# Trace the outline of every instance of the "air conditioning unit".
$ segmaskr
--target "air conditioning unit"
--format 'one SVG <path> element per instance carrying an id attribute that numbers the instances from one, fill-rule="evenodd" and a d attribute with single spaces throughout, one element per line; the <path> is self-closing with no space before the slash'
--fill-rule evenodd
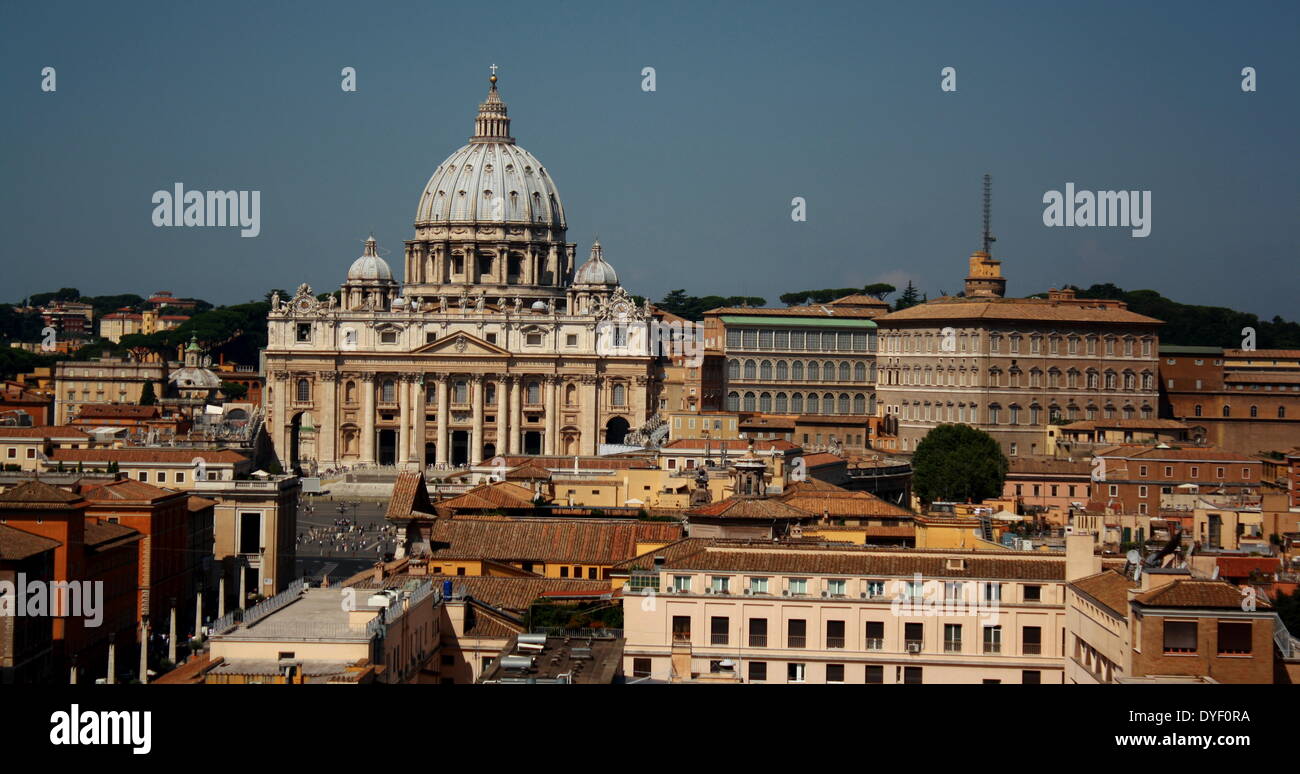
<path id="1" fill-rule="evenodd" d="M 782 592 L 783 596 L 787 597 L 791 596 L 791 592 L 788 590 L 786 590 Z"/>
<path id="2" fill-rule="evenodd" d="M 709 594 L 713 593 L 713 589 L 710 587 L 706 587 L 704 593 Z"/>
<path id="3" fill-rule="evenodd" d="M 821 593 L 821 597 L 824 598 L 829 598 L 830 594 L 829 591 L 822 591 Z"/>
<path id="4" fill-rule="evenodd" d="M 860 594 L 860 598 L 863 599 L 867 599 L 869 598 L 869 594 L 864 592 Z"/>
<path id="5" fill-rule="evenodd" d="M 907 646 L 907 652 L 916 654 L 921 652 L 921 645 L 917 643 L 909 643 Z"/>
<path id="6" fill-rule="evenodd" d="M 746 595 L 752 595 L 753 592 L 752 589 L 745 589 L 743 593 Z"/>

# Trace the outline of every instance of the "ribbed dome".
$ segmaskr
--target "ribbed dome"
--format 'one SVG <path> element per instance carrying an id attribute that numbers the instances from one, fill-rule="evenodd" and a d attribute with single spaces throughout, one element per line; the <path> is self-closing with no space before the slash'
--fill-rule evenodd
<path id="1" fill-rule="evenodd" d="M 475 134 L 468 143 L 449 156 L 435 171 L 426 186 L 417 209 L 416 226 L 444 223 L 512 223 L 544 225 L 560 229 L 567 228 L 558 191 L 545 168 L 532 154 L 517 145 L 509 133 L 510 120 L 504 102 L 499 98 L 494 75 L 487 100 L 480 105 L 475 125 Z"/>
<path id="2" fill-rule="evenodd" d="M 603 259 L 603 249 L 597 239 L 592 245 L 589 259 L 577 270 L 574 280 L 574 285 L 595 285 L 618 286 L 617 275 L 613 267 Z"/>
<path id="3" fill-rule="evenodd" d="M 347 281 L 393 281 L 393 276 L 390 268 L 385 260 L 378 256 L 376 242 L 372 235 L 366 240 L 364 254 L 355 260 L 347 274 Z"/>

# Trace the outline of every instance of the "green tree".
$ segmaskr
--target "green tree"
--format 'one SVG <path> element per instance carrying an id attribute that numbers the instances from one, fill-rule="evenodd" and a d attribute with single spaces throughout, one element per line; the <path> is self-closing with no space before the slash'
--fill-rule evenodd
<path id="1" fill-rule="evenodd" d="M 899 297 L 895 303 L 895 311 L 905 309 L 921 303 L 921 296 L 910 279 L 907 286 Z"/>
<path id="2" fill-rule="evenodd" d="M 156 398 L 152 382 L 146 381 L 144 385 L 139 403 L 142 406 L 151 406 L 156 404 Z"/>
<path id="3" fill-rule="evenodd" d="M 221 392 L 231 401 L 240 401 L 247 393 L 248 389 L 246 385 L 222 381 L 220 385 Z"/>
<path id="4" fill-rule="evenodd" d="M 930 431 L 918 444 L 912 459 L 913 487 L 916 494 L 926 504 L 938 501 L 974 502 L 1001 495 L 1009 464 L 999 445 L 989 434 L 966 425 L 954 424 L 941 424 Z"/>
<path id="5" fill-rule="evenodd" d="M 874 297 L 884 302 L 887 296 L 895 292 L 897 288 L 891 284 L 885 283 L 873 283 L 864 287 L 862 292 L 867 295 Z"/>

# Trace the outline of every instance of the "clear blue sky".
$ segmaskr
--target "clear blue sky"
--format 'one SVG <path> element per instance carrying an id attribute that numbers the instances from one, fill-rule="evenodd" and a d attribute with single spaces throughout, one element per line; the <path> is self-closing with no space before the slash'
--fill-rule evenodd
<path id="1" fill-rule="evenodd" d="M 398 270 L 419 194 L 434 168 L 467 138 L 494 61 L 519 143 L 543 160 L 559 185 L 580 256 L 597 232 L 628 291 L 656 298 L 678 286 L 693 294 L 777 296 L 791 290 L 913 280 L 929 295 L 960 290 L 966 258 L 979 244 L 981 174 L 994 175 L 994 233 L 1013 296 L 1070 283 L 1156 289 L 1178 300 L 1296 318 L 1300 254 L 1300 3 L 679 3 L 661 2 L 175 3 L 6 2 L 0 5 L 0 176 L 0 223 L 3 235 L 0 301 L 72 284 L 88 295 L 165 290 L 227 304 L 261 297 L 270 287 L 335 289 L 372 229 Z M 262 236 L 242 239 L 234 229 L 154 228 L 150 196 L 178 181 L 197 189 L 254 189 L 262 191 Z M 1085 189 L 1151 189 L 1152 235 L 1134 240 L 1126 229 L 1046 228 L 1042 195 L 1068 182 Z M 1240 91 L 1242 66 L 1258 68 L 1258 92 Z M 957 93 L 940 91 L 940 69 L 957 67 Z M 358 68 L 358 92 L 339 89 L 342 67 Z M 40 70 L 57 67 L 57 93 L 40 91 Z M 808 222 L 791 222 L 790 200 L 807 199 Z M 657 69 L 657 92 L 640 90 L 644 66 Z"/>

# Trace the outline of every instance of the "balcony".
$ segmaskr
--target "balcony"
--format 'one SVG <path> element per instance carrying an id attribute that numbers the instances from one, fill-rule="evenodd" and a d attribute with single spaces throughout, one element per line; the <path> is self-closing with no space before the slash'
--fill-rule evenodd
<path id="1" fill-rule="evenodd" d="M 845 638 L 842 636 L 827 636 L 826 641 L 826 649 L 843 649 L 845 646 Z"/>
<path id="2" fill-rule="evenodd" d="M 729 638 L 727 633 L 715 633 L 717 632 L 711 634 L 710 640 L 710 644 L 714 646 L 725 646 L 729 644 Z"/>
<path id="3" fill-rule="evenodd" d="M 1041 655 L 1042 649 L 1040 643 L 1022 643 L 1022 651 L 1024 655 Z"/>
<path id="4" fill-rule="evenodd" d="M 672 634 L 672 641 L 675 643 L 683 643 L 688 644 L 692 642 L 691 633 L 688 631 L 674 631 Z"/>
<path id="5" fill-rule="evenodd" d="M 883 638 L 874 638 L 868 637 L 865 642 L 865 650 L 870 651 L 882 651 L 884 648 L 884 643 Z"/>
<path id="6" fill-rule="evenodd" d="M 788 636 L 787 645 L 788 648 L 797 648 L 801 649 L 806 647 L 806 635 L 792 635 L 794 634 Z"/>
<path id="7" fill-rule="evenodd" d="M 959 640 L 945 640 L 944 645 L 944 653 L 962 653 L 962 642 Z"/>
<path id="8" fill-rule="evenodd" d="M 749 636 L 749 647 L 758 647 L 763 648 L 767 647 L 768 639 L 766 634 L 755 634 L 751 633 Z"/>
<path id="9" fill-rule="evenodd" d="M 1001 654 L 1001 643 L 995 642 L 985 642 L 983 645 L 983 654 Z"/>

